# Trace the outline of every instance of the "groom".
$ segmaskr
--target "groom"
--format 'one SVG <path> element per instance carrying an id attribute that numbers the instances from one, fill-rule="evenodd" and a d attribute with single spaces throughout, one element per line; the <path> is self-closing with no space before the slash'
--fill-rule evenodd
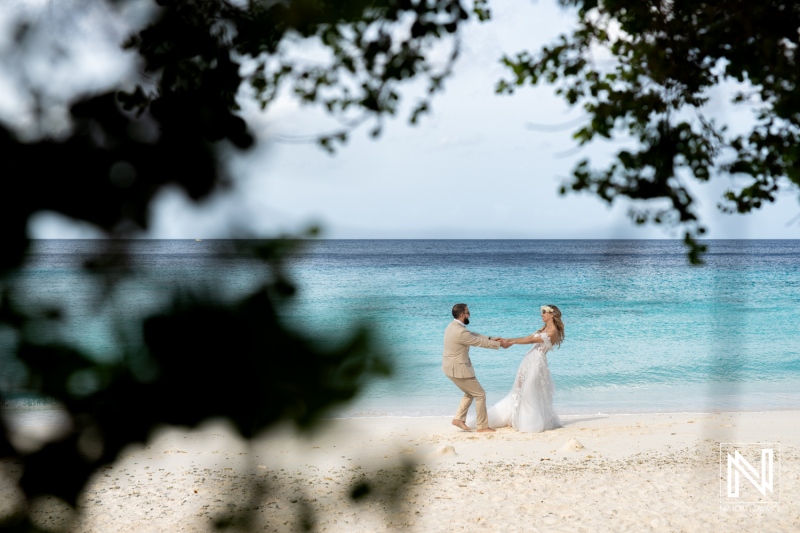
<path id="1" fill-rule="evenodd" d="M 467 304 L 460 303 L 453 306 L 452 313 L 454 319 L 446 329 L 444 337 L 443 363 L 442 367 L 445 374 L 464 394 L 455 417 L 452 421 L 453 425 L 465 430 L 471 430 L 465 423 L 468 410 L 473 400 L 476 400 L 477 422 L 477 432 L 491 432 L 496 431 L 488 427 L 488 420 L 486 406 L 486 393 L 476 378 L 469 356 L 469 347 L 474 346 L 494 349 L 507 348 L 511 345 L 505 341 L 498 341 L 476 333 L 471 332 L 465 328 L 469 323 L 470 314 Z"/>

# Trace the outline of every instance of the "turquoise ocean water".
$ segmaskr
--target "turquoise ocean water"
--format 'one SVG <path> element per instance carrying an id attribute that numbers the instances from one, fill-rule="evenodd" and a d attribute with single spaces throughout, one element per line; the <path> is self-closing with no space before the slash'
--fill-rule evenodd
<path id="1" fill-rule="evenodd" d="M 562 311 L 567 333 L 562 347 L 549 353 L 549 363 L 556 386 L 555 407 L 559 414 L 732 410 L 800 409 L 800 241 L 710 241 L 706 266 L 689 267 L 681 241 L 563 240 L 312 240 L 291 262 L 290 271 L 300 289 L 298 297 L 283 313 L 286 322 L 328 343 L 344 337 L 357 322 L 368 323 L 391 355 L 395 369 L 392 378 L 373 382 L 358 400 L 333 412 L 331 416 L 416 416 L 452 414 L 461 394 L 440 371 L 442 339 L 454 303 L 470 304 L 471 330 L 490 335 L 523 336 L 540 328 L 539 305 L 556 303 Z M 150 274 L 118 288 L 117 309 L 104 309 L 86 293 L 88 282 L 77 265 L 97 245 L 96 241 L 36 241 L 30 263 L 20 276 L 30 296 L 42 305 L 59 300 L 69 302 L 69 314 L 62 330 L 101 358 L 114 349 L 114 316 L 149 312 L 165 300 L 177 280 L 223 284 L 230 293 L 245 292 L 263 274 L 231 252 L 210 260 L 211 253 L 230 248 L 229 241 L 135 241 L 136 259 Z M 491 403 L 505 395 L 527 348 L 518 346 L 505 350 L 472 349 L 470 356 Z M 13 364 L 0 365 L 0 382 L 7 387 L 21 374 Z"/>

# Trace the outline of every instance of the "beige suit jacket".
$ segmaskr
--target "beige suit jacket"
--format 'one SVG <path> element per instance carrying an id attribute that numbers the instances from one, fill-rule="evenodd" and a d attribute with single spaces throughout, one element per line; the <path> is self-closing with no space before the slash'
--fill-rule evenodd
<path id="1" fill-rule="evenodd" d="M 469 378 L 476 377 L 469 356 L 469 346 L 496 349 L 500 349 L 499 341 L 490 340 L 485 336 L 471 332 L 463 325 L 454 319 L 448 326 L 445 331 L 442 369 L 447 376 L 459 378 Z"/>

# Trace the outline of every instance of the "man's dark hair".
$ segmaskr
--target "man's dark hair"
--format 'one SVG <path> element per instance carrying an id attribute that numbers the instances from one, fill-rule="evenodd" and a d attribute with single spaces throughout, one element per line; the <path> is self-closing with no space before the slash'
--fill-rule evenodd
<path id="1" fill-rule="evenodd" d="M 467 306 L 467 304 L 463 303 L 459 303 L 454 305 L 452 309 L 452 313 L 453 317 L 457 319 L 460 316 L 464 313 L 465 313 Z"/>

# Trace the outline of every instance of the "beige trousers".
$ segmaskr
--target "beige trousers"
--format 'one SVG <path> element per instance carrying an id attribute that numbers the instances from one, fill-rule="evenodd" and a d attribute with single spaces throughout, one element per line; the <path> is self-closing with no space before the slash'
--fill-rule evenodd
<path id="1" fill-rule="evenodd" d="M 457 412 L 455 418 L 465 423 L 469 407 L 475 399 L 477 419 L 477 429 L 483 429 L 488 428 L 488 419 L 486 405 L 486 394 L 483 388 L 475 377 L 467 378 L 459 378 L 448 376 L 451 381 L 464 393 Z"/>

